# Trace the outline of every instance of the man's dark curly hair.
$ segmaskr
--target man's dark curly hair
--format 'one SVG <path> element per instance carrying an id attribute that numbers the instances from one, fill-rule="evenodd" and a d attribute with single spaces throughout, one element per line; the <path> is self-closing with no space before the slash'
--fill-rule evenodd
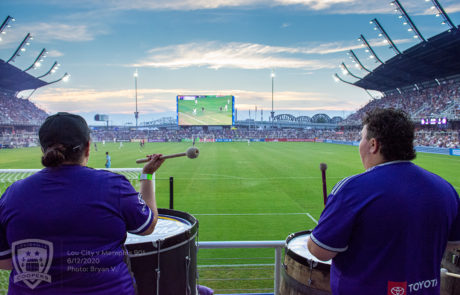
<path id="1" fill-rule="evenodd" d="M 416 154 L 413 146 L 414 134 L 414 125 L 407 113 L 401 110 L 393 109 L 374 109 L 367 113 L 366 114 L 362 121 L 367 127 L 367 139 L 375 138 L 380 144 L 380 151 L 385 159 L 386 161 L 405 160 L 413 160 L 416 156 Z"/>

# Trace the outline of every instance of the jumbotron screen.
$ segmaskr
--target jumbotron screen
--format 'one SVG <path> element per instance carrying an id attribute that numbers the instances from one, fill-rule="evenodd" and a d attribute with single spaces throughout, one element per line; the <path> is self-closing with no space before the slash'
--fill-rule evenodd
<path id="1" fill-rule="evenodd" d="M 234 96 L 230 95 L 223 96 L 215 95 L 177 95 L 177 119 L 178 125 L 183 126 L 212 125 L 234 125 Z"/>

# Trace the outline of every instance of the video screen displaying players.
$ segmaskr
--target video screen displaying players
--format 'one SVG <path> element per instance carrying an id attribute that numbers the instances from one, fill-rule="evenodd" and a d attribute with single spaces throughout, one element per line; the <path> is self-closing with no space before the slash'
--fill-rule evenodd
<path id="1" fill-rule="evenodd" d="M 234 125 L 234 96 L 228 95 L 224 96 L 212 95 L 177 95 L 177 121 L 180 126 L 214 125 Z"/>

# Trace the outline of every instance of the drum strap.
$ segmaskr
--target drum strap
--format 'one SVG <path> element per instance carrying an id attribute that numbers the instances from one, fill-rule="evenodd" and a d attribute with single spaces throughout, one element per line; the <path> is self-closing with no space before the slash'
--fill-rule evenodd
<path id="1" fill-rule="evenodd" d="M 189 283 L 189 271 L 191 258 L 190 255 L 190 247 L 188 247 L 189 252 L 187 257 L 185 257 L 186 271 L 185 269 L 186 277 L 186 295 L 190 295 L 191 293 L 191 289 Z"/>
<path id="2" fill-rule="evenodd" d="M 283 278 L 287 284 L 298 292 L 302 294 L 323 295 L 331 295 L 331 293 L 327 291 L 316 289 L 310 288 L 295 279 L 289 275 L 286 271 L 284 267 L 282 267 L 281 270 L 281 274 Z"/>
<path id="3" fill-rule="evenodd" d="M 155 295 L 159 295 L 160 287 L 160 255 L 161 251 L 160 247 L 161 247 L 160 239 L 156 241 L 158 251 L 157 260 L 157 267 L 156 271 L 157 275 L 157 286 L 156 291 L 157 289 L 157 294 Z"/>

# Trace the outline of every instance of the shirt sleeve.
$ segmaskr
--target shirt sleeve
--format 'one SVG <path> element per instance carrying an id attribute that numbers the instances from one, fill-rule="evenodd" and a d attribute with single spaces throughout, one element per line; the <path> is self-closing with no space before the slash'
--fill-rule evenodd
<path id="1" fill-rule="evenodd" d="M 457 194 L 457 214 L 452 225 L 451 232 L 450 230 L 449 239 L 447 239 L 451 242 L 460 242 L 460 200 Z"/>
<path id="2" fill-rule="evenodd" d="M 153 213 L 147 205 L 142 198 L 141 194 L 135 191 L 135 190 L 126 178 L 123 177 L 121 183 L 120 191 L 121 195 L 120 197 L 121 213 L 126 223 L 127 231 L 134 234 L 138 234 L 144 232 L 152 223 L 154 218 Z"/>
<path id="3" fill-rule="evenodd" d="M 348 248 L 348 242 L 350 238 L 355 218 L 354 210 L 352 209 L 350 203 L 346 201 L 349 197 L 350 189 L 342 189 L 337 192 L 330 194 L 327 201 L 326 206 L 321 215 L 318 224 L 313 231 L 310 237 L 317 245 L 324 249 L 335 252 L 345 252 Z"/>
<path id="4" fill-rule="evenodd" d="M 1 260 L 11 258 L 11 249 L 9 245 L 7 240 L 5 227 L 4 220 L 4 203 L 7 198 L 5 197 L 7 196 L 9 187 L 2 196 L 0 200 L 0 258 Z"/>

